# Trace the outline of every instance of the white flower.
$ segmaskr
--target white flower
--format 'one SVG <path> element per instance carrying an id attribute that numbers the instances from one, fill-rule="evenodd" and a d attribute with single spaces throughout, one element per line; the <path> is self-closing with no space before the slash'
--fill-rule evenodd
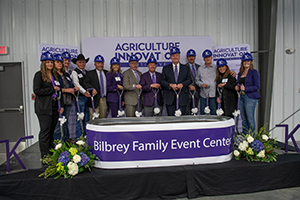
<path id="1" fill-rule="evenodd" d="M 58 119 L 60 123 L 60 126 L 62 126 L 67 120 L 64 115 L 63 117 Z"/>
<path id="2" fill-rule="evenodd" d="M 93 114 L 92 120 L 94 120 L 94 119 L 99 117 L 100 114 L 95 112 Z"/>
<path id="3" fill-rule="evenodd" d="M 248 136 L 250 137 L 247 137 L 247 141 L 250 143 L 251 143 L 255 140 L 254 139 L 252 136 Z"/>
<path id="4" fill-rule="evenodd" d="M 175 116 L 178 117 L 182 115 L 182 113 L 180 109 L 179 109 L 175 111 Z"/>
<path id="5" fill-rule="evenodd" d="M 209 106 L 207 106 L 206 108 L 205 106 L 204 112 L 207 114 L 211 113 L 210 112 Z"/>
<path id="6" fill-rule="evenodd" d="M 62 147 L 62 144 L 60 143 L 55 146 L 55 150 L 57 150 Z"/>
<path id="7" fill-rule="evenodd" d="M 80 145 L 84 146 L 85 144 L 85 142 L 81 140 L 79 140 L 75 143 L 78 145 Z"/>
<path id="8" fill-rule="evenodd" d="M 239 144 L 238 149 L 240 149 L 242 151 L 246 151 L 248 147 L 248 142 L 247 141 L 243 141 L 243 142 Z"/>
<path id="9" fill-rule="evenodd" d="M 198 112 L 198 108 L 194 107 L 196 108 L 192 108 L 191 111 L 193 114 L 197 114 Z"/>
<path id="10" fill-rule="evenodd" d="M 84 113 L 82 111 L 81 113 L 77 113 L 78 116 L 78 120 L 83 120 L 84 118 Z"/>
<path id="11" fill-rule="evenodd" d="M 234 154 L 235 156 L 239 156 L 240 154 L 238 150 L 234 150 Z"/>
<path id="12" fill-rule="evenodd" d="M 260 158 L 264 158 L 265 156 L 265 150 L 261 150 L 263 151 L 261 151 L 256 155 Z"/>
<path id="13" fill-rule="evenodd" d="M 154 107 L 154 114 L 159 114 L 160 112 L 160 108 L 156 107 L 155 109 Z"/>
<path id="14" fill-rule="evenodd" d="M 264 134 L 263 136 L 262 134 L 262 139 L 266 141 L 268 141 L 269 137 L 268 136 Z"/>
<path id="15" fill-rule="evenodd" d="M 224 110 L 223 112 L 222 108 L 219 109 L 218 108 L 216 112 L 218 116 L 220 116 L 224 114 Z"/>
<path id="16" fill-rule="evenodd" d="M 77 163 L 81 161 L 81 156 L 80 156 L 76 154 L 77 155 L 73 156 L 73 162 L 77 164 Z"/>
<path id="17" fill-rule="evenodd" d="M 234 117 L 238 117 L 236 116 L 240 115 L 240 110 L 236 110 L 232 113 Z"/>
<path id="18" fill-rule="evenodd" d="M 142 112 L 135 111 L 136 118 L 137 117 L 141 117 L 142 116 Z"/>
<path id="19" fill-rule="evenodd" d="M 69 174 L 73 176 L 77 174 L 78 174 L 78 165 L 73 162 L 69 162 L 67 166 L 69 170 L 68 171 Z"/>
<path id="20" fill-rule="evenodd" d="M 125 113 L 125 111 L 124 110 L 120 111 L 122 110 L 118 110 L 118 114 L 117 117 L 122 117 Z"/>

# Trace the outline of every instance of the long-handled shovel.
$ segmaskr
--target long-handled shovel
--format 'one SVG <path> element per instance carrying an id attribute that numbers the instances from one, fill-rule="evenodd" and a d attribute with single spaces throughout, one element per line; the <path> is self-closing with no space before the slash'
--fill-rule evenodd
<path id="1" fill-rule="evenodd" d="M 199 108 L 195 107 L 195 95 L 196 91 L 195 89 L 192 93 L 191 90 L 189 90 L 190 96 L 191 94 L 193 107 L 191 110 L 191 111 L 194 116 L 197 115 L 198 109 Z"/>
<path id="2" fill-rule="evenodd" d="M 82 133 L 82 137 L 84 133 L 83 121 L 82 121 L 84 118 L 84 113 L 80 111 L 80 108 L 78 100 L 79 92 L 79 91 L 75 92 L 74 93 L 74 94 L 76 102 L 78 112 L 77 113 L 78 119 L 76 119 L 80 121 L 80 122 Z"/>
<path id="3" fill-rule="evenodd" d="M 137 111 L 135 113 L 136 117 L 141 117 L 142 116 L 142 112 L 140 112 L 140 98 L 142 91 L 143 90 L 140 90 L 138 96 L 138 100 L 137 98 L 138 102 Z"/>
<path id="4" fill-rule="evenodd" d="M 91 95 L 91 100 L 93 112 L 93 115 L 92 120 L 95 120 L 93 119 L 98 118 L 100 114 L 98 113 L 96 113 L 94 103 L 94 97 L 93 99 L 94 95 L 92 93 Z M 95 88 L 88 88 L 87 91 L 91 91 Z"/>
<path id="5" fill-rule="evenodd" d="M 63 134 L 64 136 L 63 129 L 63 124 L 67 121 L 64 115 L 63 117 L 60 111 L 61 109 L 61 102 L 60 104 L 61 97 L 61 93 L 59 90 L 58 95 L 58 99 L 57 97 L 58 101 L 58 105 L 59 119 L 60 125 L 61 137 L 61 141 L 63 141 Z"/>

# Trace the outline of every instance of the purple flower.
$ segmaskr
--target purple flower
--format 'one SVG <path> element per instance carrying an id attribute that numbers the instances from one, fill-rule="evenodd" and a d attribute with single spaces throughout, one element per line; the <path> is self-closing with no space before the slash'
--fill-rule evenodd
<path id="1" fill-rule="evenodd" d="M 89 161 L 90 160 L 88 156 L 82 152 L 78 153 L 81 155 L 81 161 L 79 162 L 80 166 L 82 166 L 86 165 Z"/>
<path id="2" fill-rule="evenodd" d="M 234 145 L 237 146 L 244 141 L 244 137 L 241 135 L 237 135 L 234 139 Z"/>
<path id="3" fill-rule="evenodd" d="M 251 145 L 252 149 L 255 151 L 259 152 L 264 149 L 264 146 L 260 140 L 256 140 L 252 142 Z"/>
<path id="4" fill-rule="evenodd" d="M 61 153 L 58 158 L 58 162 L 62 162 L 64 166 L 67 165 L 70 159 L 69 156 L 70 155 L 68 151 L 65 151 Z"/>

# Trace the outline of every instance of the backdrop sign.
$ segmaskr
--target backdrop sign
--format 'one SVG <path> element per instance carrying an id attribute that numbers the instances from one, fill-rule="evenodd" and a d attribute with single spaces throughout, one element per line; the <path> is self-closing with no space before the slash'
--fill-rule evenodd
<path id="1" fill-rule="evenodd" d="M 48 51 L 53 54 L 61 54 L 66 51 L 70 53 L 72 58 L 77 57 L 80 52 L 80 48 L 76 46 L 61 45 L 55 44 L 51 44 L 43 43 L 39 45 L 39 59 L 41 55 L 44 52 Z M 69 67 L 70 70 L 72 70 L 76 68 L 76 65 L 72 63 L 72 60 L 71 63 Z"/>
<path id="2" fill-rule="evenodd" d="M 90 62 L 88 63 L 86 68 L 89 70 L 94 68 L 94 64 L 93 61 L 95 56 L 99 54 L 105 58 L 105 64 L 104 68 L 107 69 L 110 67 L 109 62 L 112 57 L 116 57 L 120 59 L 122 71 L 129 67 L 128 61 L 130 56 L 134 55 L 138 56 L 139 60 L 139 69 L 142 73 L 147 71 L 147 60 L 152 56 L 156 58 L 158 62 L 157 67 L 157 71 L 161 71 L 163 66 L 170 63 L 170 56 L 169 52 L 171 47 L 178 47 L 181 52 L 181 57 L 180 62 L 186 64 L 186 53 L 189 49 L 193 49 L 197 52 L 196 63 L 203 64 L 202 53 L 205 49 L 212 49 L 212 40 L 210 36 L 186 36 L 184 37 L 120 37 L 90 38 L 86 38 L 82 40 L 82 50 L 85 57 L 90 57 Z"/>
<path id="3" fill-rule="evenodd" d="M 236 71 L 234 72 L 238 73 L 240 67 L 241 59 L 242 55 L 247 52 L 250 52 L 250 45 L 248 44 L 237 44 L 235 45 L 217 46 L 215 46 L 211 49 L 213 49 L 213 59 L 214 63 L 216 63 L 218 59 L 223 58 L 228 62 L 228 65 L 231 71 Z"/>
<path id="4" fill-rule="evenodd" d="M 214 163 L 227 161 L 231 159 L 232 147 L 232 139 L 234 131 L 234 121 L 230 119 L 226 121 L 214 122 L 191 122 L 187 123 L 183 122 L 174 123 L 154 124 L 141 123 L 140 125 L 131 124 L 125 125 L 120 124 L 99 126 L 90 124 L 87 125 L 87 131 L 88 145 L 93 146 L 92 153 L 99 157 L 100 161 L 95 165 L 102 168 L 119 168 L 138 167 L 165 166 L 192 164 Z"/>

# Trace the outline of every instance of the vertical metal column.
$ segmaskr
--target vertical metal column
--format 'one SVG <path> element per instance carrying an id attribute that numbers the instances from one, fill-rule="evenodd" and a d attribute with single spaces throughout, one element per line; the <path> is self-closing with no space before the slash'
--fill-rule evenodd
<path id="1" fill-rule="evenodd" d="M 259 54 L 259 69 L 261 86 L 260 89 L 261 98 L 258 105 L 258 121 L 257 128 L 261 127 L 265 124 L 270 122 L 271 103 L 273 84 L 274 64 L 275 56 L 276 34 L 277 16 L 277 12 L 278 0 L 264 0 L 262 1 L 258 1 L 259 37 L 259 50 L 262 51 L 268 49 L 268 53 L 263 53 Z"/>

